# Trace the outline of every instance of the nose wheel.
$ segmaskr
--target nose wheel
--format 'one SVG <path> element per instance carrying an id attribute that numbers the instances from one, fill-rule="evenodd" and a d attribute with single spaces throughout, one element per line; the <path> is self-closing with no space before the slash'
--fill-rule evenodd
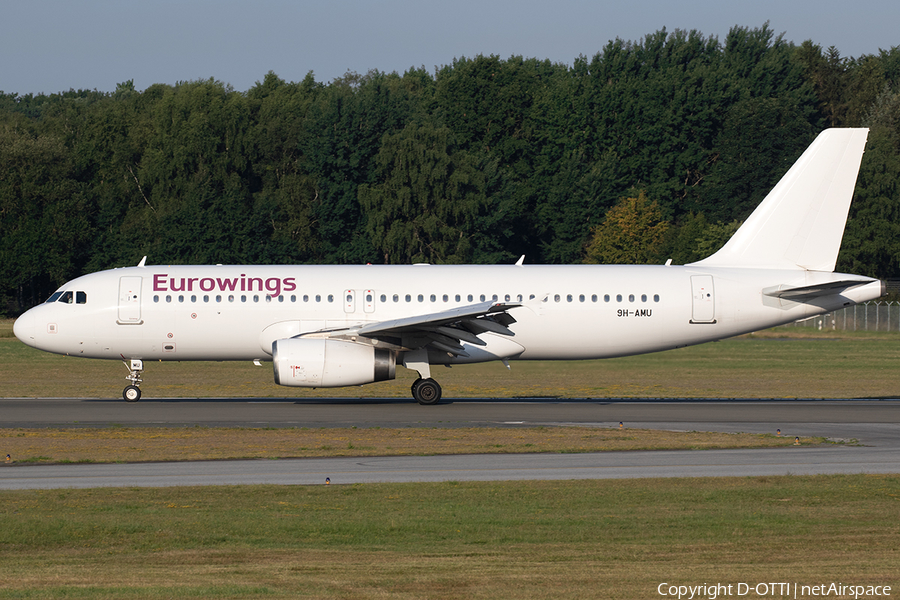
<path id="1" fill-rule="evenodd" d="M 129 374 L 125 379 L 133 383 L 124 388 L 122 396 L 125 401 L 130 402 L 136 402 L 140 400 L 141 396 L 141 391 L 139 386 L 142 381 L 141 376 L 143 369 L 142 360 L 134 359 L 130 360 L 130 364 L 126 362 L 123 356 L 123 361 L 129 370 Z"/>
<path id="2" fill-rule="evenodd" d="M 139 388 L 135 385 L 129 385 L 124 388 L 123 393 L 123 397 L 125 401 L 132 402 L 138 402 L 141 396 L 141 392 Z"/>

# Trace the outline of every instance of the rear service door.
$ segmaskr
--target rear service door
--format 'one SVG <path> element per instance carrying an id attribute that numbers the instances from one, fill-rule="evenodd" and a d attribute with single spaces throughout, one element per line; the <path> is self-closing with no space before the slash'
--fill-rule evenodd
<path id="1" fill-rule="evenodd" d="M 691 323 L 715 323 L 715 298 L 713 282 L 713 277 L 710 275 L 693 275 L 691 279 L 693 303 L 692 304 L 692 316 Z"/>

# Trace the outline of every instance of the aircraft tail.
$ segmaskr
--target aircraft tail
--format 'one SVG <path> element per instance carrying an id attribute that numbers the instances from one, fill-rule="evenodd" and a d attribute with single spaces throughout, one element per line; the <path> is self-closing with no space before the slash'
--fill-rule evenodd
<path id="1" fill-rule="evenodd" d="M 742 267 L 820 271 L 833 272 L 835 265 L 868 133 L 866 128 L 835 128 L 822 131 L 723 248 L 708 258 L 692 264 L 707 267 Z"/>

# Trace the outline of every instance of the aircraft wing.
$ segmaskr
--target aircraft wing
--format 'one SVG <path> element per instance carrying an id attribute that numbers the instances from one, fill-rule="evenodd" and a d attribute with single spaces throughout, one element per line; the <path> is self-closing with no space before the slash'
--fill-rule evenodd
<path id="1" fill-rule="evenodd" d="M 522 304 L 489 301 L 439 312 L 367 324 L 357 328 L 306 333 L 302 336 L 323 336 L 338 338 L 348 338 L 363 337 L 382 341 L 412 350 L 417 348 L 430 347 L 459 356 L 469 356 L 462 347 L 462 342 L 484 347 L 487 343 L 478 337 L 482 333 L 489 332 L 507 336 L 516 335 L 507 327 L 517 321 L 507 311 Z"/>
<path id="2" fill-rule="evenodd" d="M 460 356 L 467 356 L 462 346 L 462 342 L 483 346 L 487 344 L 477 336 L 482 333 L 491 332 L 506 336 L 515 336 L 507 326 L 517 321 L 506 311 L 521 305 L 516 303 L 505 303 L 490 301 L 434 313 L 409 317 L 365 325 L 357 331 L 360 336 L 372 338 L 401 338 L 403 347 L 423 347 L 428 346 Z"/>

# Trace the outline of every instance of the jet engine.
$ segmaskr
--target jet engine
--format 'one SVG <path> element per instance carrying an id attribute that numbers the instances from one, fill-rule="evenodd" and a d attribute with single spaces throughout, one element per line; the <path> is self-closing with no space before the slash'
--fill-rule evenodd
<path id="1" fill-rule="evenodd" d="M 275 384 L 296 387 L 335 387 L 357 385 L 395 379 L 396 356 L 389 350 L 368 345 L 330 339 L 302 338 L 277 339 L 272 345 Z"/>

